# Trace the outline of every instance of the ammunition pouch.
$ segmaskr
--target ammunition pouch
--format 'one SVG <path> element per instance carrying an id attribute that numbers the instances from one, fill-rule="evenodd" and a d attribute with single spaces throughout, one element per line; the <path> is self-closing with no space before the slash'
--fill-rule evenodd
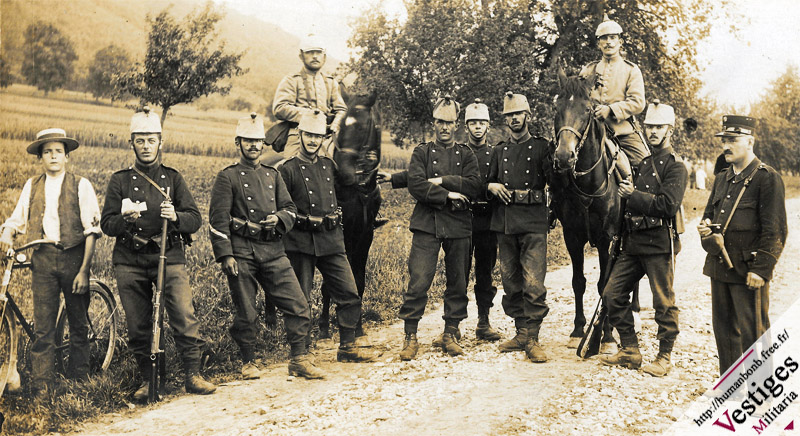
<path id="1" fill-rule="evenodd" d="M 342 213 L 340 208 L 335 211 L 325 216 L 320 216 L 304 215 L 298 214 L 294 228 L 303 231 L 318 232 L 328 230 L 334 230 L 342 224 Z"/>
<path id="2" fill-rule="evenodd" d="M 632 232 L 662 227 L 664 224 L 665 220 L 661 218 L 657 217 L 643 216 L 630 216 L 626 215 L 625 219 L 628 226 L 629 231 Z"/>
<path id="3" fill-rule="evenodd" d="M 542 190 L 535 190 L 529 189 L 519 190 L 511 190 L 511 200 L 510 204 L 526 205 L 545 204 L 546 202 L 546 193 Z"/>
<path id="4" fill-rule="evenodd" d="M 491 215 L 492 211 L 491 204 L 486 201 L 476 201 L 471 203 L 472 212 L 474 216 L 487 216 Z"/>
<path id="5" fill-rule="evenodd" d="M 251 222 L 242 218 L 231 217 L 230 228 L 232 233 L 245 238 L 248 239 L 259 242 L 267 242 L 279 240 L 282 236 L 274 229 L 276 228 L 267 229 L 259 223 Z"/>
<path id="6" fill-rule="evenodd" d="M 126 232 L 117 239 L 124 246 L 132 251 L 142 254 L 154 254 L 160 252 L 160 237 L 146 238 L 131 232 Z M 174 231 L 169 233 L 168 232 L 166 243 L 167 243 L 166 250 L 170 250 L 174 246 L 184 242 L 185 235 Z M 192 241 L 190 240 L 187 245 Z"/>

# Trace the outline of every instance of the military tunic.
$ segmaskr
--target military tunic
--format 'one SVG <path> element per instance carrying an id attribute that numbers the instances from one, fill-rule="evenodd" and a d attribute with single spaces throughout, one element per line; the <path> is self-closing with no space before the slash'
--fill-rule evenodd
<path id="1" fill-rule="evenodd" d="M 406 328 L 415 332 L 417 323 L 422 316 L 427 302 L 427 293 L 434 278 L 439 251 L 444 248 L 447 283 L 444 296 L 445 304 L 444 317 L 446 324 L 457 326 L 458 322 L 467 317 L 466 268 L 472 232 L 472 217 L 469 210 L 452 210 L 448 196 L 449 192 L 459 192 L 474 200 L 480 191 L 481 183 L 477 160 L 468 146 L 461 144 L 443 145 L 433 141 L 416 147 L 412 155 L 408 171 L 408 190 L 417 201 L 410 220 L 410 229 L 413 233 L 412 246 L 409 255 L 409 284 L 398 316 L 406 321 Z M 441 185 L 432 184 L 428 179 L 442 177 Z"/>
<path id="2" fill-rule="evenodd" d="M 639 135 L 635 133 L 632 117 L 641 113 L 646 107 L 644 82 L 641 71 L 637 65 L 617 55 L 610 60 L 604 58 L 586 65 L 579 74 L 582 78 L 590 78 L 592 74 L 597 74 L 597 81 L 601 86 L 594 87 L 591 93 L 592 99 L 610 107 L 612 115 L 604 121 L 613 130 L 632 165 L 637 165 L 649 152 Z"/>
<path id="3" fill-rule="evenodd" d="M 469 253 L 470 256 L 466 273 L 468 278 L 473 254 L 475 258 L 475 297 L 479 310 L 487 310 L 493 306 L 493 300 L 498 290 L 492 283 L 492 273 L 497 261 L 497 235 L 490 228 L 492 213 L 492 203 L 485 188 L 488 179 L 493 147 L 487 143 L 479 147 L 468 144 L 478 160 L 478 165 L 481 176 L 482 188 L 472 203 L 472 235 Z"/>
<path id="4" fill-rule="evenodd" d="M 210 236 L 216 260 L 221 263 L 228 256 L 234 256 L 238 267 L 238 275 L 229 275 L 228 280 L 236 313 L 230 333 L 240 348 L 244 363 L 252 361 L 255 357 L 258 310 L 256 300 L 259 283 L 264 290 L 267 299 L 283 312 L 288 341 L 294 354 L 301 354 L 305 349 L 305 341 L 310 325 L 310 311 L 308 303 L 285 253 L 283 244 L 279 237 L 292 229 L 295 220 L 296 209 L 279 172 L 274 168 L 262 164 L 254 165 L 247 161 L 242 160 L 219 171 L 212 189 L 209 210 Z M 235 218 L 257 224 L 274 214 L 279 220 L 275 228 L 277 238 L 250 238 L 232 230 L 232 219 Z"/>
<path id="5" fill-rule="evenodd" d="M 755 173 L 732 216 L 724 237 L 726 249 L 734 266 L 733 270 L 728 270 L 719 257 L 708 254 L 702 273 L 711 277 L 712 316 L 720 363 L 720 374 L 724 373 L 741 355 L 768 327 L 769 285 L 775 265 L 783 249 L 788 232 L 785 205 L 785 188 L 780 175 L 772 168 L 763 164 L 756 158 L 739 174 L 734 173 L 732 165 L 717 175 L 703 217 L 723 226 L 728 219 L 734 203 L 750 173 Z M 754 291 L 746 286 L 747 272 L 755 273 L 765 280 L 766 284 L 759 290 Z M 761 307 L 756 309 L 756 293 L 760 293 Z M 760 308 L 762 323 L 757 325 L 756 312 Z"/>
<path id="6" fill-rule="evenodd" d="M 680 241 L 674 225 L 675 216 L 679 209 L 686 189 L 687 171 L 680 158 L 675 155 L 671 146 L 666 146 L 654 150 L 653 155 L 641 161 L 633 192 L 626 202 L 625 221 L 622 238 L 622 251 L 611 272 L 603 294 L 609 313 L 610 322 L 618 330 L 623 346 L 638 346 L 634 325 L 630 295 L 636 283 L 646 274 L 649 280 L 652 293 L 661 352 L 670 352 L 678 333 L 678 309 L 675 304 L 673 285 L 675 261 L 674 257 L 680 250 Z"/>
<path id="7" fill-rule="evenodd" d="M 331 293 L 331 298 L 337 305 L 337 319 L 342 328 L 355 328 L 360 317 L 361 305 L 353 274 L 346 255 L 341 223 L 332 229 L 327 229 L 324 224 L 306 229 L 294 228 L 283 237 L 287 254 L 310 306 L 311 292 L 315 267 L 319 270 Z M 298 217 L 307 216 L 322 218 L 335 213 L 338 207 L 335 191 L 335 185 L 338 175 L 334 161 L 324 156 L 317 156 L 312 162 L 299 155 L 288 159 L 279 168 L 288 190 L 297 208 Z"/>
<path id="8" fill-rule="evenodd" d="M 101 218 L 101 229 L 107 236 L 117 237 L 112 256 L 120 298 L 125 312 L 128 329 L 128 345 L 138 362 L 144 375 L 150 370 L 150 338 L 152 330 L 152 301 L 153 287 L 157 280 L 160 235 L 163 221 L 160 217 L 160 205 L 165 199 L 161 192 L 168 188 L 178 218 L 176 222 L 170 222 L 168 227 L 170 235 L 166 256 L 166 265 L 164 283 L 164 301 L 178 351 L 183 360 L 184 370 L 190 374 L 199 371 L 201 351 L 204 342 L 200 335 L 200 324 L 194 313 L 191 290 L 185 266 L 184 240 L 177 235 L 188 235 L 197 231 L 202 223 L 202 218 L 193 198 L 181 174 L 176 170 L 160 164 L 149 167 L 142 166 L 137 162 L 135 166 L 157 184 L 159 189 L 152 185 L 131 167 L 114 173 L 110 179 Z M 122 200 L 128 198 L 134 203 L 145 203 L 147 208 L 135 222 L 127 223 L 121 215 Z M 137 250 L 129 244 L 133 235 L 151 241 Z"/>
<path id="9" fill-rule="evenodd" d="M 284 77 L 276 89 L 272 108 L 274 116 L 279 120 L 283 120 L 298 124 L 302 114 L 314 109 L 318 109 L 325 114 L 335 114 L 332 124 L 340 125 L 346 114 L 347 107 L 342 97 L 339 86 L 334 77 L 320 72 L 312 72 L 304 67 L 298 72 Z M 282 156 L 287 158 L 299 154 L 300 141 L 298 128 L 294 126 L 290 131 Z M 267 150 L 266 155 L 262 161 L 271 165 L 276 163 L 283 158 L 271 150 Z M 331 144 L 327 143 L 320 150 L 320 155 L 332 157 Z"/>
<path id="10" fill-rule="evenodd" d="M 549 311 L 546 301 L 546 289 L 545 285 L 548 215 L 546 199 L 544 193 L 546 182 L 544 168 L 548 144 L 547 140 L 526 135 L 518 141 L 500 142 L 493 150 L 487 183 L 499 183 L 512 192 L 515 202 L 507 205 L 495 200 L 490 229 L 498 233 L 499 256 L 503 285 L 505 294 L 502 302 L 505 313 L 514 319 L 517 328 L 527 328 L 531 337 L 537 338 L 542 321 Z M 526 204 L 516 203 L 516 193 L 528 192 Z"/>

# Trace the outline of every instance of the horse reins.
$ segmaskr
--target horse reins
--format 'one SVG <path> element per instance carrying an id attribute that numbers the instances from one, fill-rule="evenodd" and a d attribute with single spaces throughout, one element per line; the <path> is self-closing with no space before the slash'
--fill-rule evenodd
<path id="1" fill-rule="evenodd" d="M 600 156 L 596 162 L 591 167 L 583 171 L 577 171 L 577 157 L 581 150 L 585 142 L 592 125 L 591 119 L 587 124 L 585 129 L 582 134 L 571 126 L 564 126 L 559 129 L 556 135 L 556 141 L 560 137 L 561 133 L 565 131 L 572 133 L 580 140 L 576 148 L 576 165 L 572 168 L 571 177 L 572 181 L 571 185 L 578 194 L 585 197 L 596 198 L 604 196 L 607 192 L 610 186 L 608 179 L 615 166 L 610 165 L 608 174 L 602 185 L 592 194 L 583 192 L 577 185 L 577 179 L 592 173 L 600 163 L 605 160 L 605 151 L 601 148 L 605 146 L 605 135 L 601 138 L 600 145 L 601 149 Z"/>

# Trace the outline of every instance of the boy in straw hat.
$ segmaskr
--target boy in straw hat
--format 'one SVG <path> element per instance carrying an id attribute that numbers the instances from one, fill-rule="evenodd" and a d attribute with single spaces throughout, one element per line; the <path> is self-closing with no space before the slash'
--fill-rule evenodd
<path id="1" fill-rule="evenodd" d="M 59 293 L 64 295 L 70 332 L 70 376 L 79 379 L 87 377 L 89 369 L 88 317 L 89 293 L 89 277 L 96 239 L 102 236 L 99 226 L 100 212 L 94 189 L 88 180 L 65 170 L 69 154 L 80 146 L 75 139 L 67 137 L 63 129 L 54 128 L 40 131 L 35 141 L 28 145 L 27 153 L 38 156 L 44 172 L 26 181 L 13 214 L 3 224 L 0 239 L 0 251 L 7 252 L 12 246 L 15 235 L 25 235 L 25 243 L 42 238 L 59 242 L 61 246 L 41 245 L 33 252 L 32 285 L 34 312 L 35 338 L 31 349 L 33 369 L 32 374 L 34 395 L 41 396 L 54 382 L 55 336 L 56 320 L 60 303 Z M 19 389 L 19 376 L 14 367 L 8 390 Z"/>
<path id="2" fill-rule="evenodd" d="M 259 283 L 264 290 L 268 300 L 275 303 L 284 315 L 287 338 L 291 348 L 290 371 L 306 378 L 321 378 L 322 374 L 307 357 L 306 340 L 310 326 L 310 311 L 308 303 L 285 252 L 281 237 L 294 227 L 297 210 L 281 176 L 275 168 L 259 163 L 264 147 L 265 132 L 262 119 L 253 113 L 238 121 L 235 142 L 240 154 L 240 160 L 219 172 L 212 189 L 209 213 L 210 235 L 216 259 L 227 276 L 236 312 L 230 333 L 239 346 L 243 359 L 242 376 L 247 380 L 261 377 L 261 370 L 254 364 L 257 327 L 256 323 L 258 312 L 256 300 Z"/>
<path id="3" fill-rule="evenodd" d="M 191 242 L 190 235 L 198 230 L 202 223 L 202 218 L 185 181 L 178 171 L 161 163 L 162 131 L 158 115 L 145 106 L 144 111 L 133 114 L 130 127 L 132 148 L 135 155 L 135 162 L 132 166 L 114 173 L 110 178 L 101 220 L 101 227 L 105 234 L 116 238 L 112 258 L 121 302 L 125 311 L 128 328 L 129 346 L 137 361 L 144 381 L 134 395 L 134 400 L 143 401 L 148 398 L 151 363 L 150 356 L 150 345 L 152 330 L 152 297 L 159 264 L 160 241 L 163 219 L 169 220 L 164 279 L 164 300 L 178 354 L 183 361 L 186 391 L 190 393 L 211 394 L 217 388 L 200 375 L 202 347 L 206 344 L 200 335 L 200 324 L 194 313 L 191 290 L 185 265 L 184 244 Z"/>

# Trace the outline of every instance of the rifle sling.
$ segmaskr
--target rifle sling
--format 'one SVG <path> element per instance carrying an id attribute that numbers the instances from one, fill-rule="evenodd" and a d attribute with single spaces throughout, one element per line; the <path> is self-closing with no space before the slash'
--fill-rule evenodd
<path id="1" fill-rule="evenodd" d="M 724 236 L 730 222 L 735 211 L 738 206 L 741 199 L 746 189 L 749 185 L 758 169 L 760 168 L 760 165 L 753 169 L 745 180 L 742 188 L 740 191 L 727 219 L 725 224 L 722 229 L 722 235 Z"/>
<path id="2" fill-rule="evenodd" d="M 156 188 L 158 192 L 162 194 L 168 202 L 172 201 L 168 193 L 167 193 L 155 182 L 151 178 L 134 166 L 132 166 L 133 170 L 147 181 Z"/>

